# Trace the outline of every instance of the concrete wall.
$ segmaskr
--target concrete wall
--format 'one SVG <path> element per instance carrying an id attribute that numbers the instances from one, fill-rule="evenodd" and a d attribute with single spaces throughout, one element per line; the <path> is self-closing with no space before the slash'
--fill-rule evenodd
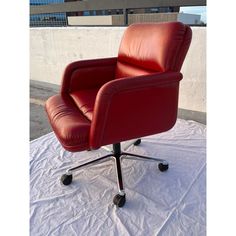
<path id="1" fill-rule="evenodd" d="M 63 71 L 67 64 L 73 61 L 95 58 L 110 57 L 117 55 L 120 40 L 125 29 L 125 27 L 69 27 L 65 28 L 30 28 L 30 79 L 33 80 L 56 84 L 60 84 Z M 182 73 L 184 74 L 184 78 L 181 83 L 180 92 L 180 98 L 179 107 L 188 110 L 206 112 L 206 28 L 202 27 L 192 27 L 193 33 L 193 40 L 182 69 Z"/>

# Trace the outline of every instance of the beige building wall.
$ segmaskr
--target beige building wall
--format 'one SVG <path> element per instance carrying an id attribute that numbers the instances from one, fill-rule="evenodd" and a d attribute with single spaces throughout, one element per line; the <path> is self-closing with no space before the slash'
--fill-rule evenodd
<path id="1" fill-rule="evenodd" d="M 165 22 L 176 21 L 180 21 L 187 24 L 196 24 L 200 22 L 200 15 L 189 14 L 183 13 L 179 13 L 175 12 L 177 13 L 156 13 L 134 14 L 128 14 L 128 23 L 129 25 L 133 23 L 142 22 Z M 107 15 L 105 16 L 69 16 L 68 19 L 68 24 L 72 26 L 93 25 L 114 25 L 119 26 L 124 25 L 124 16 L 122 15 Z"/>
<path id="2" fill-rule="evenodd" d="M 112 22 L 112 16 L 106 15 L 108 16 L 69 16 L 68 19 L 68 24 L 71 25 L 104 25 L 113 25 Z"/>
<path id="3" fill-rule="evenodd" d="M 129 14 L 128 17 L 128 23 L 130 24 L 138 22 L 162 22 L 177 21 L 177 17 L 178 13 L 148 13 L 144 14 Z"/>

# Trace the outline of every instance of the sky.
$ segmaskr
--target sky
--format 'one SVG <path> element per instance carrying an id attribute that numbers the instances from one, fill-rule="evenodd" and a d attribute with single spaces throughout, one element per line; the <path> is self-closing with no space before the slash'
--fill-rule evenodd
<path id="1" fill-rule="evenodd" d="M 201 20 L 206 23 L 206 6 L 198 6 L 194 7 L 180 7 L 180 12 L 188 13 L 192 14 L 196 14 L 201 15 Z"/>

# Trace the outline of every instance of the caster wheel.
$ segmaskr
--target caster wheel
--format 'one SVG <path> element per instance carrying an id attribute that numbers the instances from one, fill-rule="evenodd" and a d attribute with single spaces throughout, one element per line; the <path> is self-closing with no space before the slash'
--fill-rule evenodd
<path id="1" fill-rule="evenodd" d="M 118 194 L 114 196 L 113 201 L 114 204 L 119 207 L 123 207 L 126 201 L 125 195 L 120 195 Z"/>
<path id="2" fill-rule="evenodd" d="M 168 163 L 159 163 L 158 167 L 161 172 L 163 172 L 167 171 L 169 167 Z"/>
<path id="3" fill-rule="evenodd" d="M 70 185 L 72 182 L 72 175 L 63 174 L 61 177 L 61 179 L 60 179 L 62 184 L 65 185 Z"/>
<path id="4" fill-rule="evenodd" d="M 135 146 L 137 146 L 141 143 L 141 139 L 137 139 L 134 143 Z"/>

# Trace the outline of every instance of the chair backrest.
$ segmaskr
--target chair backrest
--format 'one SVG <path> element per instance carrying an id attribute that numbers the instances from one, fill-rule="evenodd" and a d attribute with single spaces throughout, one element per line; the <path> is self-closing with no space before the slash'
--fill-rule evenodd
<path id="1" fill-rule="evenodd" d="M 147 74 L 159 72 L 176 71 L 180 71 L 191 41 L 192 32 L 190 27 L 179 22 L 167 22 L 165 23 L 143 23 L 130 25 L 126 30 L 121 41 L 118 57 L 116 72 L 116 78 L 120 78 Z"/>

